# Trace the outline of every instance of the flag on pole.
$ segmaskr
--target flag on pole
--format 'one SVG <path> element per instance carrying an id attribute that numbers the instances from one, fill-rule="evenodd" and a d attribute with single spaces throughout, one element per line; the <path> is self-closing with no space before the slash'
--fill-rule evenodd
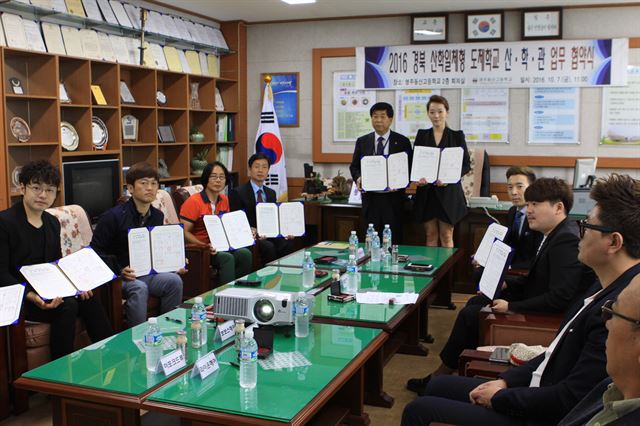
<path id="1" fill-rule="evenodd" d="M 281 202 L 288 200 L 288 190 L 285 163 L 284 146 L 280 134 L 278 123 L 273 104 L 273 94 L 270 83 L 268 81 L 265 88 L 263 104 L 260 121 L 257 133 L 255 145 L 255 152 L 267 155 L 270 159 L 271 167 L 267 178 L 264 184 L 276 191 L 277 200 Z"/>

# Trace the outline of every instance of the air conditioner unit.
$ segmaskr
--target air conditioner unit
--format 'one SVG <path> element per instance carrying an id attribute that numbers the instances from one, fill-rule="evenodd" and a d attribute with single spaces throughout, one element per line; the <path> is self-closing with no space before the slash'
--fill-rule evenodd
<path id="1" fill-rule="evenodd" d="M 244 319 L 247 321 L 261 325 L 286 325 L 293 324 L 294 320 L 293 311 L 293 305 L 295 293 L 276 291 L 267 291 L 262 289 L 228 288 L 215 294 L 214 311 L 217 316 L 227 319 Z"/>

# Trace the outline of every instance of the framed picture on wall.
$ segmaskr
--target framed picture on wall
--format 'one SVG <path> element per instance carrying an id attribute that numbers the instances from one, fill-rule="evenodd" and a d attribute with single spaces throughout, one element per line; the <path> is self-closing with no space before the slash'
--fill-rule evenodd
<path id="1" fill-rule="evenodd" d="M 528 9 L 522 11 L 521 20 L 522 25 L 521 38 L 524 40 L 551 39 L 562 39 L 562 8 L 545 8 L 543 9 Z"/>
<path id="2" fill-rule="evenodd" d="M 278 121 L 279 127 L 299 127 L 299 72 L 288 72 L 286 73 L 261 73 L 261 96 L 260 98 L 261 106 L 264 99 L 264 90 L 266 86 L 265 77 L 271 76 L 271 86 L 274 97 L 273 101 L 274 107 Z"/>
<path id="3" fill-rule="evenodd" d="M 411 44 L 417 44 L 440 43 L 446 43 L 448 39 L 448 14 L 442 13 L 437 14 L 421 15 L 412 16 L 412 23 Z"/>
<path id="4" fill-rule="evenodd" d="M 465 14 L 465 42 L 486 41 L 502 41 L 504 38 L 504 15 L 502 11 L 478 11 Z"/>

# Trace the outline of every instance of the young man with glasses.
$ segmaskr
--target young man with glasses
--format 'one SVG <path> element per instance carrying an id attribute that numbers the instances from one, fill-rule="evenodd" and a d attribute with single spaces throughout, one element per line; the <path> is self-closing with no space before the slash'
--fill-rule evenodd
<path id="1" fill-rule="evenodd" d="M 426 396 L 410 403 L 404 410 L 402 425 L 414 425 L 441 422 L 457 424 L 484 424 L 501 425 L 524 424 L 556 424 L 590 391 L 606 376 L 605 343 L 607 332 L 601 310 L 607 300 L 615 299 L 632 280 L 639 282 L 640 271 L 640 182 L 627 176 L 614 174 L 608 178 L 598 180 L 591 191 L 591 196 L 597 203 L 589 215 L 579 245 L 579 259 L 596 272 L 599 280 L 568 311 L 555 339 L 544 353 L 521 366 L 510 369 L 500 375 L 498 380 L 486 381 L 476 378 L 449 376 L 434 377 L 426 387 Z M 624 357 L 623 351 L 614 352 L 607 346 L 606 357 Z M 629 375 L 624 361 L 616 373 L 624 380 L 624 375 Z M 632 318 L 632 311 L 624 310 L 620 314 Z M 640 316 L 636 305 L 634 318 Z M 608 328 L 612 330 L 613 322 L 609 321 Z M 609 313 L 607 303 L 604 312 Z M 638 355 L 633 362 L 638 363 Z"/>
<path id="2" fill-rule="evenodd" d="M 114 272 L 123 279 L 123 294 L 126 299 L 125 311 L 129 328 L 146 321 L 147 315 L 148 296 L 152 295 L 160 299 L 160 312 L 164 313 L 174 309 L 182 301 L 183 283 L 179 275 L 185 272 L 184 268 L 174 273 L 159 273 L 136 277 L 136 272 L 130 267 L 129 258 L 128 233 L 131 228 L 162 226 L 164 222 L 164 214 L 151 203 L 155 201 L 159 185 L 158 171 L 146 163 L 136 163 L 127 171 L 126 178 L 127 187 L 131 197 L 127 202 L 116 206 L 105 212 L 100 218 L 94 232 L 91 245 L 111 267 Z"/>
<path id="3" fill-rule="evenodd" d="M 45 211 L 54 203 L 60 182 L 60 175 L 58 169 L 45 160 L 28 163 L 23 166 L 19 176 L 20 188 L 23 198 L 8 209 L 0 213 L 0 286 L 26 282 L 19 270 L 22 266 L 56 261 L 62 257 L 60 234 L 60 224 L 57 218 Z M 27 284 L 23 306 L 28 320 L 51 324 L 50 345 L 52 360 L 73 352 L 74 348 L 76 317 L 82 317 L 92 342 L 99 341 L 113 334 L 109 321 L 99 300 L 91 291 L 83 292 L 75 297 L 57 297 L 51 300 L 44 300 Z"/>
<path id="4" fill-rule="evenodd" d="M 203 220 L 203 215 L 222 214 L 230 211 L 229 198 L 223 193 L 228 181 L 228 171 L 222 163 L 215 161 L 204 168 L 200 181 L 204 189 L 199 193 L 191 195 L 183 204 L 180 211 L 180 219 L 184 227 L 186 242 L 209 248 L 211 253 L 211 265 L 218 270 L 218 280 L 220 285 L 225 284 L 235 279 L 250 273 L 252 264 L 252 255 L 250 249 L 242 248 L 225 252 L 219 251 L 212 245 Z"/>

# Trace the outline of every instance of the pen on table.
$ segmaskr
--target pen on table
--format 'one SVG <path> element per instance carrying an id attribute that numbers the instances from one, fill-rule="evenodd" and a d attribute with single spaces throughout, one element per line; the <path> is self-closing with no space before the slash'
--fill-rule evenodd
<path id="1" fill-rule="evenodd" d="M 174 318 L 168 317 L 170 316 L 165 316 L 165 320 L 173 322 L 180 324 L 184 323 L 183 322 L 182 320 Z"/>
<path id="2" fill-rule="evenodd" d="M 237 369 L 239 369 L 240 368 L 238 363 L 232 362 L 224 362 L 222 361 L 217 363 L 221 365 L 226 365 L 231 366 Z"/>

